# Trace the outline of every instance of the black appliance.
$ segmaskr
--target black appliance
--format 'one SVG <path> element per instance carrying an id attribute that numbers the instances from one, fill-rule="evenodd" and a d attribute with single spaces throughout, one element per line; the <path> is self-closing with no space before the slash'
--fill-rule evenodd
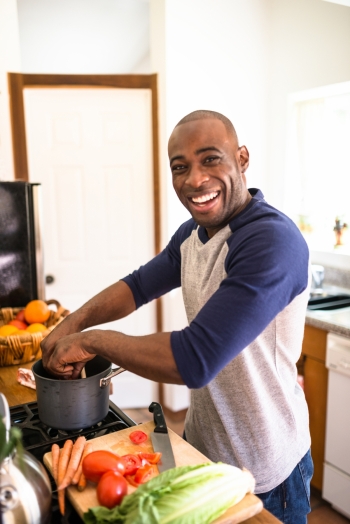
<path id="1" fill-rule="evenodd" d="M 66 439 L 70 439 L 75 440 L 78 436 L 83 435 L 88 440 L 121 430 L 136 425 L 136 423 L 111 401 L 109 401 L 109 410 L 105 418 L 93 426 L 80 430 L 69 431 L 53 429 L 43 424 L 39 419 L 38 412 L 37 401 L 10 407 L 11 426 L 17 427 L 21 430 L 24 448 L 38 459 L 42 464 L 45 453 L 50 452 L 52 444 L 57 443 L 61 448 Z M 49 473 L 53 493 L 52 498 L 52 509 L 51 524 L 82 524 L 82 520 L 68 500 L 66 500 L 66 511 L 63 517 L 59 511 L 55 483 L 52 477 Z"/>
<path id="2" fill-rule="evenodd" d="M 22 307 L 34 299 L 45 299 L 45 293 L 41 221 L 41 185 L 20 181 L 11 182 L 0 182 L 0 308 L 7 307 Z"/>

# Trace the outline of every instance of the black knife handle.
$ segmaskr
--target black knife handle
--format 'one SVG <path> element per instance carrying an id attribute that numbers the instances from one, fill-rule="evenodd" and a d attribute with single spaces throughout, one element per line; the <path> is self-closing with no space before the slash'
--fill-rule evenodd
<path id="1" fill-rule="evenodd" d="M 156 402 L 152 402 L 149 407 L 149 411 L 153 413 L 154 421 L 156 428 L 155 426 L 154 432 L 157 433 L 168 433 L 168 431 L 162 408 L 160 404 Z"/>

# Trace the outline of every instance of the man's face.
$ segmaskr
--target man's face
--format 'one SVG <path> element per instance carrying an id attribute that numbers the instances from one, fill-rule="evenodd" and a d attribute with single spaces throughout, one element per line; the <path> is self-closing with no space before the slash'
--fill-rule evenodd
<path id="1" fill-rule="evenodd" d="M 216 119 L 201 119 L 182 124 L 175 128 L 170 138 L 168 149 L 174 188 L 180 200 L 189 211 L 196 223 L 206 228 L 210 238 L 222 228 L 237 214 L 246 206 L 250 199 L 250 195 L 246 187 L 246 182 L 244 173 L 249 164 L 249 153 L 245 147 L 238 148 L 237 142 L 234 136 L 228 133 L 223 123 Z"/>

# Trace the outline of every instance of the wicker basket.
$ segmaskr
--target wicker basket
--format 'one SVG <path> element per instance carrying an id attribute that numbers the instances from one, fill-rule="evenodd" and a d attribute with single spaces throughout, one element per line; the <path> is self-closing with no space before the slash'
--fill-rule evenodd
<path id="1" fill-rule="evenodd" d="M 5 337 L 0 337 L 0 367 L 27 363 L 41 358 L 41 354 L 40 343 L 44 337 L 48 335 L 54 328 L 58 324 L 70 313 L 63 308 L 57 300 L 46 300 L 46 304 L 56 306 L 56 311 L 50 310 L 50 317 L 44 324 L 48 329 L 43 332 L 32 333 L 17 335 L 16 334 Z M 6 324 L 16 316 L 16 314 L 25 307 L 20 308 L 4 308 L 0 309 L 0 326 Z"/>

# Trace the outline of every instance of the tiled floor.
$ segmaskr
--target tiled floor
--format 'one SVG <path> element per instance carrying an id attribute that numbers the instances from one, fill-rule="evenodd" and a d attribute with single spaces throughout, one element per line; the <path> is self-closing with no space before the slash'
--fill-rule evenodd
<path id="1" fill-rule="evenodd" d="M 349 524 L 350 520 L 334 510 L 332 508 L 325 500 L 323 500 L 319 492 L 312 490 L 311 501 L 311 508 L 312 510 L 308 518 L 308 524 Z M 125 413 L 137 423 L 142 423 L 153 419 L 153 415 L 146 409 L 134 409 L 124 410 Z M 173 422 L 170 418 L 166 418 L 167 426 L 182 437 L 184 422 Z"/>

